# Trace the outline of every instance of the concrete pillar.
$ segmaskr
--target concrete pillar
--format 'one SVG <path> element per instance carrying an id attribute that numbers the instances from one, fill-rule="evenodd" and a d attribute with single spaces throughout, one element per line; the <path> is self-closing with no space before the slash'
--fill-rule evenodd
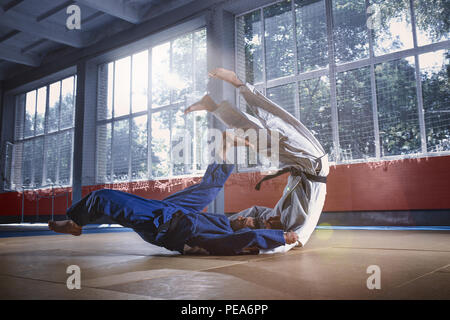
<path id="1" fill-rule="evenodd" d="M 0 134 L 1 138 L 0 152 L 1 156 L 0 163 L 0 192 L 5 191 L 4 188 L 5 179 L 10 178 L 4 175 L 9 173 L 5 173 L 5 166 L 6 142 L 13 142 L 14 138 L 14 120 L 14 95 L 5 95 L 3 88 L 4 82 L 0 81 L 0 125 L 1 130 Z"/>
<path id="2" fill-rule="evenodd" d="M 96 90 L 96 80 L 97 82 L 96 66 L 83 60 L 77 64 L 77 89 L 75 118 L 74 141 L 73 164 L 73 185 L 72 202 L 79 201 L 82 197 L 82 185 L 91 185 L 95 183 L 95 130 Z"/>
<path id="3" fill-rule="evenodd" d="M 207 17 L 207 62 L 208 70 L 212 70 L 218 67 L 223 67 L 229 69 L 234 70 L 234 16 L 229 11 L 224 10 L 222 6 L 218 6 L 211 9 Z M 214 100 L 218 103 L 224 100 L 235 103 L 235 89 L 229 84 L 219 80 L 211 79 L 208 85 L 208 91 Z M 223 214 L 225 201 L 224 190 L 222 190 L 208 208 L 208 212 Z M 209 115 L 209 121 L 210 127 L 222 130 L 226 129 L 220 121 Z"/>

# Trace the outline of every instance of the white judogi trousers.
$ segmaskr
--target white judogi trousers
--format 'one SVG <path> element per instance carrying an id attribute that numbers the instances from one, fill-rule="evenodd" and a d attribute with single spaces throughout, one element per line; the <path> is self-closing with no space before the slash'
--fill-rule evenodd
<path id="1" fill-rule="evenodd" d="M 277 131 L 279 135 L 279 168 L 293 167 L 311 175 L 326 177 L 329 172 L 328 156 L 319 142 L 313 135 L 302 123 L 289 113 L 255 89 L 251 84 L 240 86 L 238 90 L 256 116 L 252 116 L 234 107 L 228 102 L 222 102 L 213 114 L 230 128 L 246 130 L 251 129 L 257 130 L 265 128 L 270 136 L 270 132 Z M 272 250 L 260 250 L 260 253 L 266 253 L 285 252 L 297 245 L 305 246 L 317 224 L 324 205 L 326 193 L 326 183 L 316 182 L 309 179 L 303 174 L 300 175 L 290 175 L 282 196 L 274 208 L 270 208 L 259 206 L 254 206 L 233 215 L 230 220 L 239 216 L 248 217 L 259 217 L 265 219 L 274 216 L 279 216 L 285 231 L 295 231 L 299 237 L 299 241 L 294 244 L 281 246 Z M 263 154 L 268 154 L 266 149 Z M 270 142 L 270 137 L 266 140 Z"/>

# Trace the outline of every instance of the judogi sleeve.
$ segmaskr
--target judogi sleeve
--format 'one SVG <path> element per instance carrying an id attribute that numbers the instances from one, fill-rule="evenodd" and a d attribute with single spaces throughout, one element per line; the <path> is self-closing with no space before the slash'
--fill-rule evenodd
<path id="1" fill-rule="evenodd" d="M 246 130 L 251 129 L 257 130 L 263 128 L 262 124 L 256 118 L 251 116 L 248 114 L 243 112 L 230 104 L 226 100 L 225 102 L 220 103 L 217 109 L 213 113 L 216 117 L 224 123 L 227 127 Z"/>
<path id="2" fill-rule="evenodd" d="M 235 255 L 241 253 L 245 248 L 252 247 L 257 247 L 261 249 L 272 249 L 285 244 L 284 233 L 282 230 L 259 229 L 251 229 L 245 228 L 233 233 L 225 234 L 203 234 L 189 240 L 188 245 L 192 247 L 199 247 L 207 250 L 210 254 L 217 255 Z"/>

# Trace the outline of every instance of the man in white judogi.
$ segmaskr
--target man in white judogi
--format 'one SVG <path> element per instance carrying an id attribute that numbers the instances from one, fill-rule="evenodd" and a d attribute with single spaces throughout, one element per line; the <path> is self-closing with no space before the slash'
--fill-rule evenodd
<path id="1" fill-rule="evenodd" d="M 234 72 L 222 68 L 218 68 L 210 73 L 210 76 L 229 82 L 238 89 L 252 111 L 254 116 L 240 110 L 225 101 L 217 105 L 207 94 L 203 99 L 186 109 L 185 113 L 200 110 L 205 110 L 211 112 L 227 126 L 232 129 L 242 129 L 237 131 L 242 132 L 251 129 L 256 130 L 265 129 L 268 134 L 267 141 L 270 141 L 271 132 L 277 132 L 279 137 L 279 166 L 281 170 L 277 175 L 287 172 L 291 173 L 281 198 L 274 208 L 255 206 L 234 214 L 230 219 L 248 219 L 251 226 L 254 218 L 260 221 L 268 221 L 270 217 L 279 217 L 282 226 L 285 231 L 294 231 L 298 236 L 298 241 L 293 244 L 287 244 L 271 250 L 260 250 L 260 253 L 266 253 L 285 252 L 297 245 L 304 246 L 308 241 L 318 222 L 324 204 L 326 193 L 326 178 L 329 172 L 328 157 L 320 143 L 302 123 L 282 108 L 256 90 L 252 85 L 243 83 Z M 256 150 L 265 155 L 272 152 L 270 143 L 267 150 Z M 257 189 L 261 186 L 259 182 Z"/>

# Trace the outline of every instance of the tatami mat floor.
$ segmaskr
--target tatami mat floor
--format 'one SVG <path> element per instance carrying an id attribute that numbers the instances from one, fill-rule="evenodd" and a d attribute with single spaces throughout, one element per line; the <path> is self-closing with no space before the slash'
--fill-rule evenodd
<path id="1" fill-rule="evenodd" d="M 235 300 L 254 299 L 450 299 L 450 231 L 330 230 L 315 230 L 309 243 L 303 248 L 296 248 L 285 254 L 228 256 L 183 256 L 146 243 L 135 232 L 92 233 L 76 237 L 66 235 L 48 235 L 0 238 L 0 299 L 231 299 Z M 69 265 L 79 265 L 81 273 L 81 289 L 68 290 L 67 280 L 70 275 L 66 272 Z M 368 266 L 378 266 L 381 289 L 368 289 L 368 278 L 375 275 L 367 272 Z"/>

